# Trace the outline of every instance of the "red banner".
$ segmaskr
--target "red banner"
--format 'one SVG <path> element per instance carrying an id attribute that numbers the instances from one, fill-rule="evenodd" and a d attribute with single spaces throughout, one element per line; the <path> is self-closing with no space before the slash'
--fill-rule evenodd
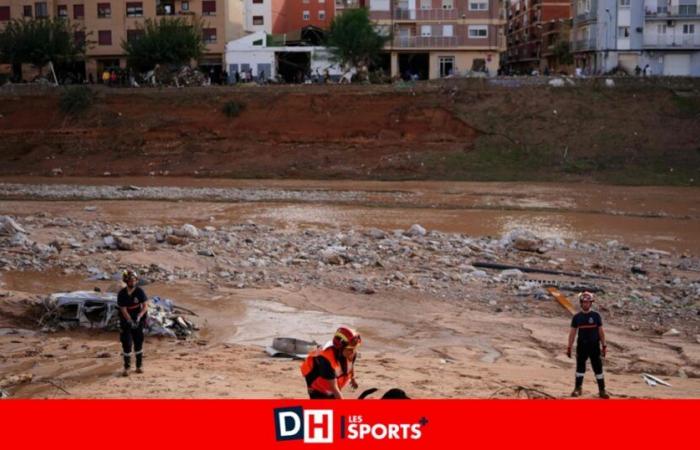
<path id="1" fill-rule="evenodd" d="M 618 400 L 601 401 L 591 400 L 376 400 L 352 401 L 192 400 L 0 400 L 3 448 L 9 449 L 69 447 L 73 449 L 136 448 L 190 449 L 209 448 L 269 448 L 290 449 L 308 446 L 342 448 L 467 448 L 474 447 L 543 448 L 582 447 L 627 449 L 688 447 L 697 445 L 697 426 L 700 401 Z"/>

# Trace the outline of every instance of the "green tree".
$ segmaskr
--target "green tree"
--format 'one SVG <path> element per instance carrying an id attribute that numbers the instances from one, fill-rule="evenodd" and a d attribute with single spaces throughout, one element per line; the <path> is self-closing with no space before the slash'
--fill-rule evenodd
<path id="1" fill-rule="evenodd" d="M 141 72 L 151 70 L 158 64 L 186 65 L 193 59 L 198 59 L 204 51 L 201 22 L 194 20 L 189 21 L 183 18 L 170 18 L 164 17 L 159 20 L 146 19 L 143 25 L 139 27 L 142 34 L 137 38 L 122 42 L 122 47 L 126 53 L 129 66 Z"/>
<path id="2" fill-rule="evenodd" d="M 568 40 L 559 40 L 552 49 L 553 54 L 555 58 L 559 65 L 569 65 L 573 64 L 574 60 L 573 55 L 570 49 L 570 44 Z"/>
<path id="3" fill-rule="evenodd" d="M 57 63 L 71 63 L 84 56 L 86 47 L 86 40 L 77 38 L 79 36 L 85 36 L 85 28 L 60 17 L 51 19 L 11 20 L 0 33 L 0 62 L 12 64 L 15 69 L 23 63 L 29 63 L 41 68 L 50 62 Z"/>
<path id="4" fill-rule="evenodd" d="M 371 62 L 376 61 L 385 44 L 391 38 L 378 33 L 370 19 L 367 8 L 359 8 L 347 10 L 336 16 L 332 22 L 326 43 L 333 57 L 342 64 L 354 67 L 368 66 Z"/>

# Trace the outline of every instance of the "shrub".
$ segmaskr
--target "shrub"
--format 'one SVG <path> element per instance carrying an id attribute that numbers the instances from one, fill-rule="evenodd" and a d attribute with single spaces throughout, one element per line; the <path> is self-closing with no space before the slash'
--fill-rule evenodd
<path id="1" fill-rule="evenodd" d="M 237 117 L 241 113 L 244 108 L 244 105 L 232 100 L 225 103 L 222 109 L 222 111 L 227 117 L 232 118 Z"/>
<path id="2" fill-rule="evenodd" d="M 94 94 L 88 87 L 82 86 L 66 87 L 60 97 L 59 104 L 60 110 L 64 113 L 70 115 L 78 115 L 86 111 L 94 102 Z"/>

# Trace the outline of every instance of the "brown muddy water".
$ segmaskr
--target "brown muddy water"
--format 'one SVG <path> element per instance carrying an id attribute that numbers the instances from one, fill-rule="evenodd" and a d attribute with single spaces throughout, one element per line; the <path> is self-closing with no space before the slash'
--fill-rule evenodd
<path id="1" fill-rule="evenodd" d="M 0 178 L 8 183 L 136 186 L 249 189 L 331 193 L 327 201 L 295 201 L 211 202 L 206 199 L 181 201 L 147 200 L 24 201 L 0 200 L 0 214 L 31 215 L 41 212 L 84 220 L 98 220 L 145 224 L 175 224 L 188 222 L 197 225 L 220 225 L 249 221 L 290 229 L 313 226 L 344 229 L 375 226 L 386 230 L 407 228 L 415 222 L 429 229 L 478 236 L 498 236 L 517 227 L 527 228 L 542 236 L 601 242 L 615 240 L 635 248 L 656 248 L 700 255 L 700 190 L 695 188 L 657 187 L 633 187 L 580 184 L 439 182 L 405 182 L 282 180 L 237 180 L 153 177 L 118 178 Z M 97 206 L 97 212 L 83 211 L 86 205 Z M 343 196 L 347 192 L 361 192 L 362 196 Z"/>

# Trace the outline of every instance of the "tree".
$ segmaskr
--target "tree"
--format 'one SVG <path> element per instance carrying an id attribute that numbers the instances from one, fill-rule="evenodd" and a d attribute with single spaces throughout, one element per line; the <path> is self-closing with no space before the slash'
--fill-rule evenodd
<path id="1" fill-rule="evenodd" d="M 59 63 L 68 63 L 73 62 L 84 56 L 86 47 L 85 28 L 60 17 L 51 19 L 11 20 L 0 33 L 0 62 L 12 64 L 15 71 L 24 63 L 29 63 L 41 68 L 50 62 Z"/>
<path id="2" fill-rule="evenodd" d="M 553 54 L 555 59 L 559 65 L 567 66 L 573 64 L 574 60 L 573 55 L 570 50 L 570 44 L 568 40 L 559 40 L 552 49 Z"/>
<path id="3" fill-rule="evenodd" d="M 336 16 L 331 24 L 326 43 L 331 53 L 341 64 L 353 67 L 369 66 L 371 62 L 376 61 L 385 44 L 391 37 L 379 34 L 370 20 L 367 8 L 345 10 L 342 14 Z"/>
<path id="4" fill-rule="evenodd" d="M 164 17 L 159 20 L 146 19 L 143 25 L 139 27 L 141 36 L 122 42 L 122 47 L 127 55 L 128 65 L 141 72 L 149 71 L 159 64 L 169 64 L 181 65 L 188 64 L 191 60 L 199 58 L 204 50 L 201 22 L 195 20 L 189 21 L 183 18 L 170 18 Z"/>

